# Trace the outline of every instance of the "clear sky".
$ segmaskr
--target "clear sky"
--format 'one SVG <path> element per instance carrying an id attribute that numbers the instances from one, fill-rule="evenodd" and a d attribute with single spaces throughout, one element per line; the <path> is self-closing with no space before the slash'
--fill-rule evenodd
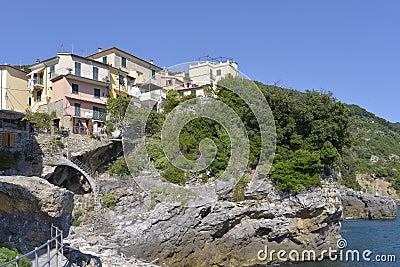
<path id="1" fill-rule="evenodd" d="M 98 45 L 104 48 L 115 46 L 148 60 L 152 57 L 157 65 L 163 67 L 194 60 L 203 55 L 232 57 L 238 61 L 240 70 L 253 79 L 271 84 L 277 82 L 281 86 L 302 90 L 309 89 L 322 89 L 332 91 L 339 100 L 349 103 L 355 103 L 391 121 L 400 121 L 399 103 L 400 97 L 400 1 L 341 0 L 333 1 L 310 0 L 224 1 L 210 0 L 190 1 L 150 1 L 146 0 L 136 1 L 41 1 L 5 1 L 1 3 L 0 12 L 2 21 L 0 45 L 0 63 L 19 64 L 33 64 L 36 58 L 45 59 L 53 56 L 60 51 L 62 43 L 65 51 L 71 51 L 72 47 L 77 55 L 96 53 Z"/>

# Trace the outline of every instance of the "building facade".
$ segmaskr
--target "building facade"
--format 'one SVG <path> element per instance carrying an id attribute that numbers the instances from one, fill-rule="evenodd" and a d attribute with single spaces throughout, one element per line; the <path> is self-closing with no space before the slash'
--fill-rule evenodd
<path id="1" fill-rule="evenodd" d="M 31 145 L 30 134 L 30 123 L 23 119 L 26 114 L 12 110 L 0 110 L 0 136 L 1 140 L 0 147 L 1 149 L 8 150 L 12 152 L 18 151 L 23 152 L 28 151 Z"/>
<path id="2" fill-rule="evenodd" d="M 0 65 L 0 110 L 13 110 L 19 112 L 25 113 L 29 107 L 29 98 L 30 94 L 27 88 L 27 83 L 28 79 L 26 76 L 26 72 L 17 68 L 13 67 L 9 65 Z"/>
<path id="3" fill-rule="evenodd" d="M 234 76 L 238 76 L 238 67 L 237 63 L 231 60 L 231 59 L 219 58 L 218 59 L 208 58 L 209 60 L 201 62 L 200 60 L 197 64 L 191 64 L 189 67 L 189 76 L 195 86 L 208 85 L 214 88 L 219 80 L 230 75 Z"/>
<path id="4" fill-rule="evenodd" d="M 56 116 L 54 123 L 55 127 L 59 129 L 68 129 L 71 133 L 86 134 L 100 134 L 105 133 L 106 107 L 106 101 L 110 94 L 109 88 L 110 82 L 110 75 L 109 66 L 100 62 L 69 53 L 58 53 L 56 57 L 38 63 L 32 66 L 28 86 L 31 91 L 32 100 L 31 111 L 42 111 L 50 113 L 55 112 Z M 41 83 L 36 82 L 38 78 Z"/>
<path id="5" fill-rule="evenodd" d="M 138 96 L 139 91 L 150 91 L 162 88 L 161 87 L 161 73 L 162 69 L 154 64 L 152 60 L 148 61 L 142 59 L 118 48 L 113 47 L 102 51 L 100 47 L 98 52 L 87 57 L 90 59 L 107 64 L 111 67 L 112 79 L 110 86 L 110 97 L 116 97 L 120 95 L 124 96 L 125 93 L 131 96 Z"/>

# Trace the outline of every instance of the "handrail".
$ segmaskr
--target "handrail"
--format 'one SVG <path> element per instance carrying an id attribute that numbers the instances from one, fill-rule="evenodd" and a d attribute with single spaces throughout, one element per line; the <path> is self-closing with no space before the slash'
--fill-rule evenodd
<path id="1" fill-rule="evenodd" d="M 47 247 L 47 253 L 48 257 L 46 263 L 40 266 L 41 267 L 43 267 L 47 265 L 50 267 L 51 260 L 55 257 L 56 257 L 56 266 L 58 267 L 58 254 L 62 254 L 63 242 L 63 232 L 57 227 L 52 224 L 51 227 L 51 236 L 52 238 L 45 243 L 43 244 L 39 247 L 35 247 L 35 249 L 21 256 L 17 256 L 15 259 L 5 263 L 1 264 L 0 267 L 5 267 L 9 265 L 10 264 L 15 263 L 15 267 L 19 267 L 20 263 L 20 262 L 23 258 L 27 258 L 32 255 L 34 254 L 35 255 L 35 259 L 34 259 L 36 267 L 39 267 L 39 266 L 38 259 L 38 251 L 46 247 Z M 51 256 L 50 249 L 51 245 L 55 240 L 56 249 L 55 254 Z M 53 228 L 55 230 L 55 234 L 53 237 Z M 60 237 L 60 241 L 58 240 Z"/>

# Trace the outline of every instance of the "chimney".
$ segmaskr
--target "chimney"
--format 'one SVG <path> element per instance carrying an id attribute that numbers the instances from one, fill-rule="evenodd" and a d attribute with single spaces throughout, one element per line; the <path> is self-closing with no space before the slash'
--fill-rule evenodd
<path id="1" fill-rule="evenodd" d="M 152 59 L 150 59 L 150 64 L 154 64 L 154 60 Z"/>
<path id="2" fill-rule="evenodd" d="M 36 61 L 36 63 L 40 63 L 40 59 L 37 58 Z"/>
<path id="3" fill-rule="evenodd" d="M 102 47 L 100 45 L 98 48 L 98 52 L 102 52 Z"/>

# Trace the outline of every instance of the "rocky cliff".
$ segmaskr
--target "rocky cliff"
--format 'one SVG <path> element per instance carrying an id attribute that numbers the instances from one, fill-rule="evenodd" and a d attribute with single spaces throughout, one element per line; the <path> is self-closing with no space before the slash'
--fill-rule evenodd
<path id="1" fill-rule="evenodd" d="M 100 254 L 104 247 L 112 248 L 127 257 L 135 257 L 148 261 L 157 260 L 158 264 L 165 263 L 171 266 L 250 266 L 275 261 L 276 257 L 258 260 L 258 252 L 267 246 L 270 251 L 283 249 L 288 252 L 292 250 L 314 249 L 318 252 L 329 247 L 336 248 L 336 241 L 340 236 L 339 220 L 342 214 L 339 191 L 332 187 L 318 188 L 306 193 L 284 195 L 274 190 L 270 184 L 264 182 L 260 185 L 251 184 L 246 190 L 245 201 L 235 202 L 229 197 L 230 193 L 221 197 L 216 203 L 202 205 L 195 207 L 185 207 L 180 203 L 158 203 L 157 199 L 141 191 L 133 181 L 103 183 L 100 187 L 102 191 L 114 195 L 117 203 L 115 209 L 103 208 L 97 213 L 85 213 L 88 209 L 93 210 L 82 195 L 76 208 L 84 212 L 82 225 L 74 229 L 75 239 L 85 239 L 95 253 Z M 74 236 L 69 241 L 79 247 L 79 242 L 74 242 Z"/>
<path id="2" fill-rule="evenodd" d="M 370 194 L 366 194 L 349 189 L 350 190 L 343 190 L 341 196 L 342 203 L 343 207 L 343 214 L 344 218 L 348 217 L 366 219 L 388 219 L 393 218 L 397 216 L 397 206 L 396 201 L 391 198 L 387 196 L 379 196 Z"/>
<path id="3" fill-rule="evenodd" d="M 0 243 L 7 243 L 24 251 L 30 250 L 44 243 L 49 239 L 51 226 L 53 224 L 63 230 L 65 237 L 69 233 L 71 217 L 74 203 L 74 196 L 69 190 L 61 189 L 38 177 L 8 176 L 0 176 Z"/>

